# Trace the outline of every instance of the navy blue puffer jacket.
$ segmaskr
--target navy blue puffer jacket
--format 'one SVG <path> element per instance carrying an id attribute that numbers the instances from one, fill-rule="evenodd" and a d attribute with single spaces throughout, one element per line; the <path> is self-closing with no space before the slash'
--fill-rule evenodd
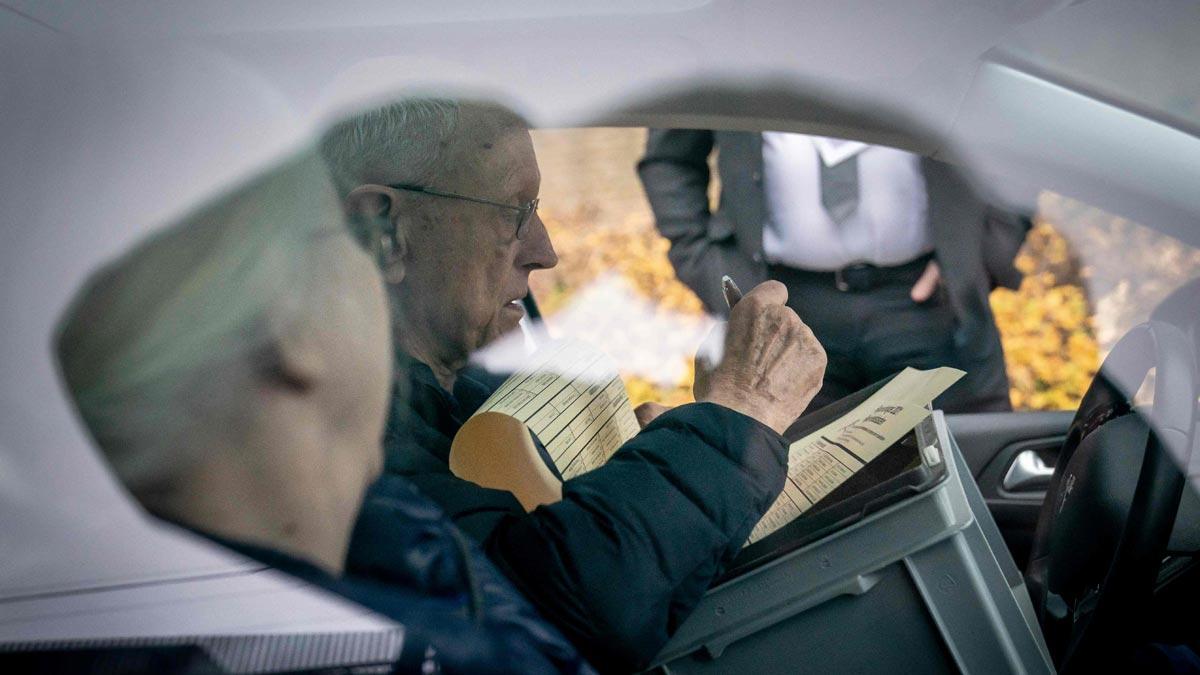
<path id="1" fill-rule="evenodd" d="M 351 578 L 415 591 L 456 608 L 461 618 L 482 628 L 500 631 L 523 643 L 520 650 L 507 655 L 512 672 L 543 671 L 542 662 L 548 662 L 560 673 L 587 673 L 592 672 L 572 645 L 537 613 L 533 607 L 491 563 L 476 544 L 455 527 L 437 505 L 419 493 L 409 481 L 396 475 L 384 475 L 369 492 L 352 537 L 352 555 L 347 567 L 347 575 Z M 430 637 L 435 644 L 440 640 L 455 640 L 453 635 Z M 524 669 L 518 661 L 533 655 L 531 662 Z"/>
<path id="2" fill-rule="evenodd" d="M 782 436 L 747 416 L 711 403 L 688 404 L 664 414 L 626 444 L 603 466 L 564 483 L 562 501 L 526 513 L 511 493 L 482 487 L 455 477 L 447 467 L 452 436 L 498 384 L 479 373 L 460 373 L 452 393 L 441 388 L 429 368 L 398 353 L 401 372 L 385 439 L 385 475 L 368 494 L 349 552 L 349 569 L 374 578 L 416 575 L 406 581 L 427 588 L 454 589 L 435 560 L 446 547 L 411 541 L 389 544 L 387 500 L 409 481 L 441 506 L 458 528 L 480 545 L 499 571 L 597 667 L 611 673 L 645 668 L 740 549 L 751 530 L 781 492 L 787 469 L 787 446 Z M 502 610 L 504 616 L 517 616 L 516 610 Z M 557 650 L 557 641 L 544 646 Z"/>

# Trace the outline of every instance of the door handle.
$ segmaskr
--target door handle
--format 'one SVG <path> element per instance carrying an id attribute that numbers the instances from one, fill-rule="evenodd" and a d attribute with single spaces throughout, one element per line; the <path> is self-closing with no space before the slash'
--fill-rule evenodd
<path id="1" fill-rule="evenodd" d="M 1017 455 L 1010 465 L 1002 481 L 1003 489 L 1010 492 L 1043 492 L 1049 488 L 1054 467 L 1046 464 L 1040 454 L 1034 450 L 1025 450 Z"/>

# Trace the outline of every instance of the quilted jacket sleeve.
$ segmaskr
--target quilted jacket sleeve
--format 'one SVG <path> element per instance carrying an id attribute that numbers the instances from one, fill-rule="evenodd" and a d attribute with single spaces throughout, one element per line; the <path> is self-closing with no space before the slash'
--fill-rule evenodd
<path id="1" fill-rule="evenodd" d="M 693 609 L 710 583 L 738 552 L 755 524 L 782 490 L 786 472 L 786 443 L 780 435 L 749 417 L 712 403 L 684 405 L 663 415 L 623 446 L 605 466 L 566 482 L 562 501 L 525 514 L 510 512 L 495 520 L 491 531 L 484 534 L 485 550 L 507 575 L 601 670 L 632 670 L 645 666 Z"/>

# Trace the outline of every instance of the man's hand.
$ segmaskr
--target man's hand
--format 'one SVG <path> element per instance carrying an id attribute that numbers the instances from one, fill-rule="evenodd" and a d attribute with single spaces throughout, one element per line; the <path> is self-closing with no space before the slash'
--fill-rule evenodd
<path id="1" fill-rule="evenodd" d="M 697 357 L 695 382 L 693 389 L 696 400 L 717 403 L 752 417 L 782 434 L 806 408 L 821 386 L 826 364 L 825 352 L 811 331 L 790 308 L 786 307 L 787 291 L 784 285 L 775 281 L 767 281 L 752 290 L 732 308 L 725 332 L 723 356 L 718 365 L 711 366 L 702 355 Z"/>
<path id="2" fill-rule="evenodd" d="M 936 290 L 940 282 L 940 269 L 936 261 L 931 260 L 919 279 L 915 283 L 910 291 L 910 296 L 913 301 L 919 303 L 925 302 L 931 298 Z"/>
<path id="3" fill-rule="evenodd" d="M 644 428 L 660 415 L 672 409 L 656 402 L 645 402 L 634 408 L 634 413 L 640 428 Z"/>

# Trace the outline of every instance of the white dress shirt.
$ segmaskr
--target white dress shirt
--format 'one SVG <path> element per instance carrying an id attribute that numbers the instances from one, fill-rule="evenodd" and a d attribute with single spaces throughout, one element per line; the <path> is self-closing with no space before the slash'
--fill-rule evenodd
<path id="1" fill-rule="evenodd" d="M 862 262 L 891 267 L 907 262 L 933 249 L 927 218 L 928 198 L 918 156 L 895 149 L 836 139 L 780 132 L 763 133 L 764 187 L 767 209 L 763 240 L 764 254 L 769 262 L 812 271 L 831 271 Z M 857 209 L 840 224 L 832 219 L 822 203 L 818 161 L 831 166 L 857 155 L 858 159 L 859 193 Z"/>

